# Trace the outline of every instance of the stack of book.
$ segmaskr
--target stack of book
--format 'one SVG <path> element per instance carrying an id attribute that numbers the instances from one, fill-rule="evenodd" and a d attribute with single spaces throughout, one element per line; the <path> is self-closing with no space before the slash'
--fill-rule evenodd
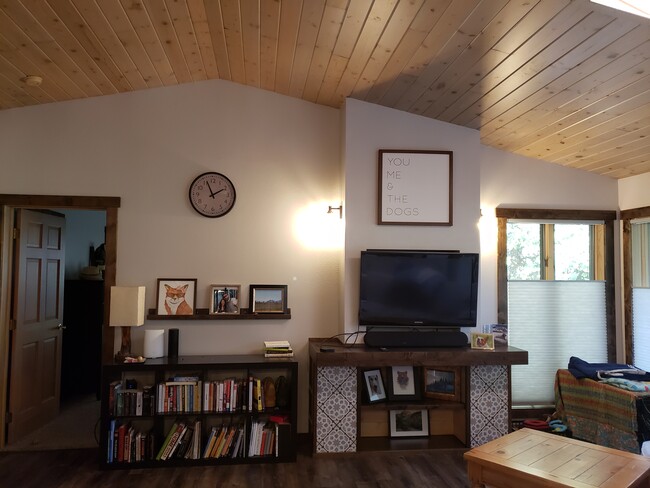
<path id="1" fill-rule="evenodd" d="M 264 345 L 265 357 L 270 358 L 286 358 L 293 357 L 293 351 L 288 341 L 264 341 Z"/>

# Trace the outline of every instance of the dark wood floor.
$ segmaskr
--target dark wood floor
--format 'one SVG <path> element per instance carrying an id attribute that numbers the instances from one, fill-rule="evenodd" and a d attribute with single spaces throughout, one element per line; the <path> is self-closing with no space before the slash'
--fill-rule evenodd
<path id="1" fill-rule="evenodd" d="M 404 488 L 408 487 L 463 488 L 470 486 L 466 474 L 466 466 L 460 450 L 362 453 L 332 457 L 313 457 L 307 454 L 299 454 L 297 463 L 146 469 L 101 471 L 98 467 L 98 449 L 78 449 L 71 450 L 28 452 L 0 452 L 0 488 L 105 488 L 109 487 L 130 488 L 166 487 L 183 488 L 354 488 Z"/>

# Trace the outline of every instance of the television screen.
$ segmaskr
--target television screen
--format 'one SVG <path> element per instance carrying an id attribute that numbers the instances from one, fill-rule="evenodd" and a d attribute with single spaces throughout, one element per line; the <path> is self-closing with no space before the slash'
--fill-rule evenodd
<path id="1" fill-rule="evenodd" d="M 359 324 L 367 326 L 397 326 L 464 327 L 476 327 L 477 318 L 478 271 L 479 261 L 477 253 L 406 251 L 373 251 L 361 252 Z"/>

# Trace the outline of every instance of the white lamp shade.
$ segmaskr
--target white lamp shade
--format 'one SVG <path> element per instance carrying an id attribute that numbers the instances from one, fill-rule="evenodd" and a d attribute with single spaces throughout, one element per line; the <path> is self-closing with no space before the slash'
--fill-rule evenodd
<path id="1" fill-rule="evenodd" d="M 110 314 L 109 325 L 116 327 L 124 326 L 127 327 L 140 326 L 144 324 L 145 312 L 145 286 L 140 286 L 128 287 L 112 286 L 110 296 Z"/>

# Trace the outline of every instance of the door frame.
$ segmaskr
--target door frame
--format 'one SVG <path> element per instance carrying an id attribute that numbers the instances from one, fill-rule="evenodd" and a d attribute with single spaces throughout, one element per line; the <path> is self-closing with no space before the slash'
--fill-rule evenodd
<path id="1" fill-rule="evenodd" d="M 104 210 L 106 214 L 106 235 L 105 239 L 106 259 L 104 275 L 105 290 L 104 295 L 105 302 L 102 330 L 102 364 L 110 362 L 114 352 L 114 328 L 109 327 L 110 287 L 115 285 L 116 275 L 117 233 L 117 216 L 121 201 L 120 197 L 71 196 L 40 195 L 0 194 L 0 449 L 5 446 L 6 431 L 7 403 L 9 392 L 10 315 L 12 299 L 13 246 L 14 208 L 41 209 L 57 208 L 55 209 Z"/>

